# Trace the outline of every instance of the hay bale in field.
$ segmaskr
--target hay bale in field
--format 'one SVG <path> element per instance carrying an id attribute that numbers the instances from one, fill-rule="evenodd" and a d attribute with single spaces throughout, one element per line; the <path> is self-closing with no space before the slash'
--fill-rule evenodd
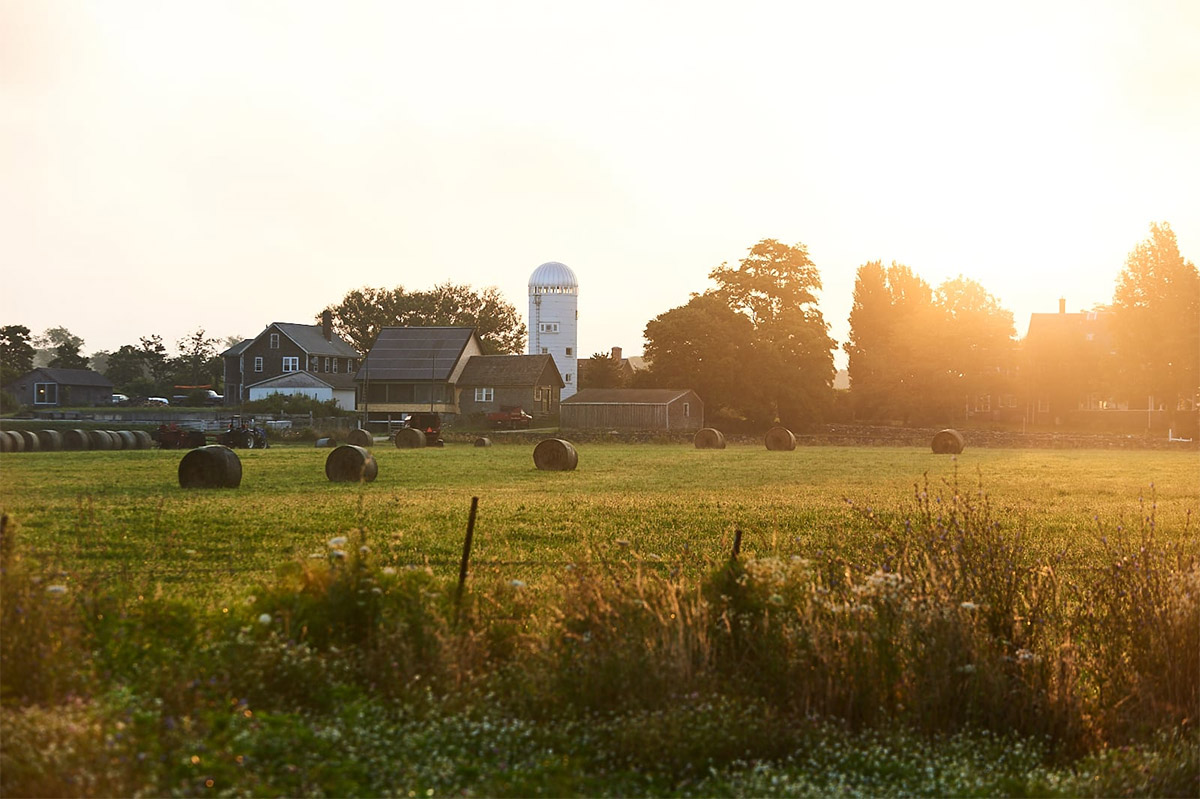
<path id="1" fill-rule="evenodd" d="M 791 451 L 795 449 L 796 441 L 794 434 L 786 428 L 777 426 L 772 428 L 766 433 L 765 440 L 765 445 L 768 450 L 773 451 Z"/>
<path id="2" fill-rule="evenodd" d="M 366 429 L 362 428 L 358 428 L 350 431 L 347 440 L 350 445 L 368 448 L 372 446 L 374 442 L 373 435 Z"/>
<path id="3" fill-rule="evenodd" d="M 41 430 L 36 433 L 42 450 L 47 451 L 59 451 L 63 449 L 62 435 L 56 430 Z"/>
<path id="4" fill-rule="evenodd" d="M 189 451 L 181 460 L 178 469 L 179 484 L 183 488 L 235 488 L 239 486 L 242 476 L 242 467 L 239 458 L 233 450 L 222 445 L 209 445 Z"/>
<path id="5" fill-rule="evenodd" d="M 18 452 L 23 450 L 24 446 L 21 438 L 11 431 L 0 431 L 0 452 Z"/>
<path id="6" fill-rule="evenodd" d="M 86 433 L 88 443 L 86 448 L 90 450 L 112 450 L 113 444 L 106 431 L 98 430 L 87 430 Z"/>
<path id="7" fill-rule="evenodd" d="M 39 451 L 41 449 L 38 437 L 34 432 L 25 430 L 16 431 L 18 436 L 22 439 L 24 451 L 29 452 Z"/>
<path id="8" fill-rule="evenodd" d="M 366 448 L 354 445 L 343 445 L 334 449 L 327 458 L 325 466 L 325 472 L 328 479 L 333 482 L 373 482 L 377 476 L 378 470 L 376 461 L 372 455 Z"/>
<path id="9" fill-rule="evenodd" d="M 125 449 L 125 440 L 123 439 L 118 431 L 109 430 L 105 431 L 108 435 L 112 444 L 112 450 L 120 450 Z"/>
<path id="10" fill-rule="evenodd" d="M 424 431 L 414 428 L 409 428 L 405 427 L 396 431 L 394 438 L 394 443 L 396 447 L 401 449 L 422 448 L 426 447 L 426 437 Z"/>
<path id="11" fill-rule="evenodd" d="M 132 432 L 135 438 L 137 449 L 150 449 L 153 443 L 153 439 L 149 432 L 142 430 L 136 430 Z"/>
<path id="12" fill-rule="evenodd" d="M 314 448 L 333 448 L 339 445 L 337 441 L 334 437 L 323 437 L 317 439 L 314 444 Z"/>
<path id="13" fill-rule="evenodd" d="M 474 440 L 474 447 L 488 447 L 492 446 L 492 442 L 489 438 L 485 437 L 480 437 Z"/>
<path id="14" fill-rule="evenodd" d="M 694 435 L 694 446 L 698 449 L 725 449 L 726 445 L 726 441 L 722 432 L 714 428 L 702 428 Z"/>
<path id="15" fill-rule="evenodd" d="M 964 440 L 962 434 L 953 429 L 943 429 L 934 435 L 931 443 L 932 451 L 936 454 L 959 454 L 963 451 L 964 445 Z"/>
<path id="16" fill-rule="evenodd" d="M 132 431 L 124 430 L 120 431 L 117 431 L 116 435 L 121 439 L 121 449 L 126 450 L 133 450 L 138 448 L 137 440 Z"/>
<path id="17" fill-rule="evenodd" d="M 552 438 L 541 441 L 534 449 L 533 458 L 537 470 L 552 471 L 567 471 L 576 469 L 578 461 L 577 453 L 572 444 L 566 440 Z"/>
<path id="18" fill-rule="evenodd" d="M 69 429 L 62 432 L 63 446 L 63 450 L 74 451 L 78 451 L 90 449 L 90 438 L 87 431 L 79 429 Z"/>

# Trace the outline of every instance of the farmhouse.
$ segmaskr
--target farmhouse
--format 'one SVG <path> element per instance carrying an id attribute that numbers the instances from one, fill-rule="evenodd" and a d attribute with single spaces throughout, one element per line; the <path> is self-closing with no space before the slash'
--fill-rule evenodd
<path id="1" fill-rule="evenodd" d="M 354 377 L 359 387 L 359 410 L 367 414 L 368 421 L 383 422 L 398 421 L 409 413 L 426 412 L 454 415 L 459 413 L 457 383 L 469 360 L 482 354 L 482 345 L 474 329 L 466 327 L 384 327 Z"/>
<path id="2" fill-rule="evenodd" d="M 356 405 L 354 373 L 359 367 L 361 355 L 354 347 L 332 332 L 332 316 L 328 311 L 323 314 L 322 325 L 308 325 L 276 322 L 269 325 L 255 338 L 245 340 L 222 353 L 225 378 L 225 404 L 232 405 L 263 398 L 273 393 L 304 394 L 320 401 L 336 400 L 339 407 L 352 411 Z"/>
<path id="3" fill-rule="evenodd" d="M 538 355 L 478 355 L 470 358 L 458 380 L 460 412 L 465 415 L 484 414 L 511 407 L 519 407 L 536 419 L 542 419 L 558 414 L 560 393 L 565 385 L 551 354 Z"/>
<path id="4" fill-rule="evenodd" d="M 38 367 L 4 386 L 4 390 L 9 392 L 23 405 L 39 408 L 70 406 L 87 406 L 110 405 L 112 401 L 113 383 L 103 375 L 88 369 L 71 369 Z"/>
<path id="5" fill-rule="evenodd" d="M 605 429 L 655 431 L 697 430 L 703 427 L 703 402 L 695 392 L 689 389 L 584 389 L 561 403 L 561 426 L 570 429 Z"/>

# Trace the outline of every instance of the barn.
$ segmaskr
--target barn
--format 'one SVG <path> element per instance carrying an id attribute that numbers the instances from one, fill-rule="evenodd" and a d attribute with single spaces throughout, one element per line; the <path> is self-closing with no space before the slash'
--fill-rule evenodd
<path id="1" fill-rule="evenodd" d="M 568 429 L 585 429 L 663 431 L 697 430 L 703 427 L 703 402 L 695 392 L 689 389 L 585 389 L 562 401 L 560 406 L 561 426 Z"/>

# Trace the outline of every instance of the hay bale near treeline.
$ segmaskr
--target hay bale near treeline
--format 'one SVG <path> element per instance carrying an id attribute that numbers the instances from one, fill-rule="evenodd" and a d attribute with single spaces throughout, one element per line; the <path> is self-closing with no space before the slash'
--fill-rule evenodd
<path id="1" fill-rule="evenodd" d="M 235 488 L 239 486 L 242 476 L 242 466 L 236 453 L 231 449 L 222 445 L 207 445 L 190 451 L 181 459 L 178 469 L 179 484 L 183 488 Z"/>
<path id="2" fill-rule="evenodd" d="M 699 429 L 694 437 L 694 446 L 698 449 L 726 449 L 726 440 L 724 434 L 720 431 L 714 428 L 706 428 Z"/>
<path id="3" fill-rule="evenodd" d="M 149 432 L 142 430 L 132 431 L 137 443 L 136 449 L 150 449 L 153 443 L 153 439 Z"/>
<path id="4" fill-rule="evenodd" d="M 10 431 L 0 431 L 0 452 L 20 452 L 23 448 L 23 440 Z"/>
<path id="5" fill-rule="evenodd" d="M 932 451 L 936 454 L 959 454 L 963 451 L 965 443 L 962 435 L 959 431 L 952 429 L 943 429 L 934 435 L 931 443 Z"/>
<path id="6" fill-rule="evenodd" d="M 63 450 L 73 451 L 77 451 L 89 449 L 89 437 L 86 431 L 81 429 L 69 429 L 62 432 L 63 446 Z"/>
<path id="7" fill-rule="evenodd" d="M 773 451 L 791 451 L 795 449 L 796 445 L 796 440 L 795 436 L 791 431 L 784 427 L 776 426 L 767 431 L 765 438 L 765 445 L 768 450 Z"/>
<path id="8" fill-rule="evenodd" d="M 479 437 L 475 439 L 474 444 L 475 447 L 488 447 L 492 446 L 492 442 L 489 438 L 485 437 Z"/>
<path id="9" fill-rule="evenodd" d="M 326 459 L 325 472 L 328 479 L 333 482 L 371 482 L 376 479 L 378 472 L 377 463 L 373 456 L 366 448 L 354 445 L 346 444 L 335 448 Z"/>
<path id="10" fill-rule="evenodd" d="M 40 442 L 37 435 L 30 431 L 23 430 L 15 432 L 22 439 L 24 452 L 35 452 L 41 450 Z"/>
<path id="11" fill-rule="evenodd" d="M 394 443 L 397 449 L 425 448 L 426 444 L 426 437 L 424 431 L 414 428 L 404 427 L 396 431 L 394 438 Z"/>
<path id="12" fill-rule="evenodd" d="M 63 449 L 62 437 L 59 431 L 48 429 L 46 430 L 41 430 L 36 433 L 42 450 L 47 451 L 59 451 Z"/>
<path id="13" fill-rule="evenodd" d="M 371 447 L 374 442 L 372 434 L 366 428 L 358 428 L 350 431 L 347 438 L 348 444 L 355 446 L 367 448 Z"/>
<path id="14" fill-rule="evenodd" d="M 541 441 L 534 449 L 533 458 L 536 468 L 545 471 L 568 471 L 573 470 L 577 467 L 578 455 L 572 444 L 566 440 L 552 438 Z"/>

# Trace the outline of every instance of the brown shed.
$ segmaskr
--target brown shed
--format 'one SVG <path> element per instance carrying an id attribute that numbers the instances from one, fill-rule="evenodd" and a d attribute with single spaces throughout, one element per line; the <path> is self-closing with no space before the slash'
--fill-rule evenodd
<path id="1" fill-rule="evenodd" d="M 657 431 L 697 430 L 704 427 L 703 402 L 695 392 L 689 389 L 583 389 L 561 403 L 561 424 L 564 429 L 591 429 Z"/>
<path id="2" fill-rule="evenodd" d="M 517 406 L 538 420 L 558 413 L 560 393 L 565 384 L 550 354 L 537 355 L 477 355 L 470 358 L 458 379 L 457 386 L 461 391 L 459 399 L 462 414 L 483 414 Z"/>

